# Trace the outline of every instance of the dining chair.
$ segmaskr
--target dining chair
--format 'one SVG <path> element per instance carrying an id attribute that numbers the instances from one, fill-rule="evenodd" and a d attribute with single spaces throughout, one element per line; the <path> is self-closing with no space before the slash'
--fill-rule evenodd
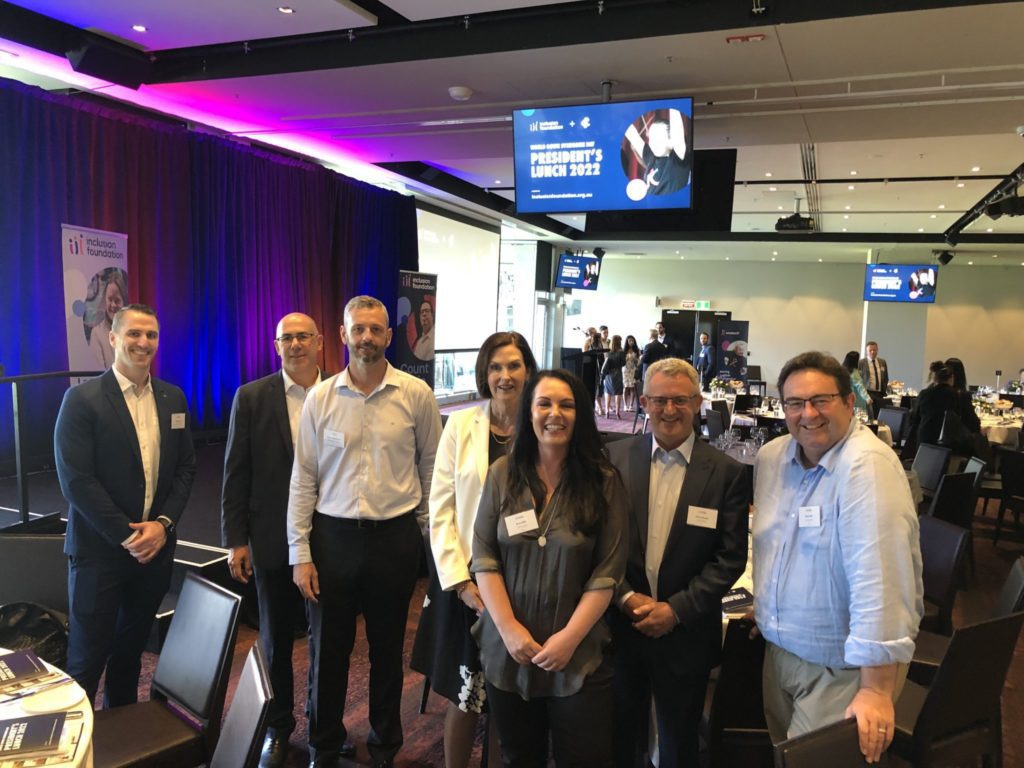
<path id="1" fill-rule="evenodd" d="M 956 629 L 931 685 L 926 687 L 908 680 L 895 704 L 896 726 L 890 752 L 916 766 L 955 765 L 981 758 L 983 767 L 996 768 L 1002 765 L 1002 725 L 1000 697 L 1024 618 L 1024 613 L 1020 612 Z"/>
<path id="2" fill-rule="evenodd" d="M 725 431 L 722 414 L 717 410 L 709 410 L 705 414 L 707 421 L 708 433 L 709 439 L 713 441 L 722 435 Z"/>
<path id="3" fill-rule="evenodd" d="M 1002 450 L 1000 456 L 1000 471 L 1002 482 L 1002 489 L 997 516 L 993 541 L 994 545 L 998 543 L 1001 530 L 1004 513 L 1008 510 L 1013 513 L 1015 530 L 1019 530 L 1021 513 L 1024 509 L 1024 453 L 1016 451 Z"/>
<path id="4" fill-rule="evenodd" d="M 931 517 L 953 524 L 967 531 L 968 535 L 965 550 L 965 562 L 969 565 L 971 576 L 975 571 L 972 528 L 974 513 L 974 488 L 977 474 L 963 472 L 943 475 L 931 503 L 928 513 Z M 964 573 L 960 584 L 967 584 L 966 573 Z"/>
<path id="5" fill-rule="evenodd" d="M 726 400 L 711 400 L 711 409 L 721 414 L 724 429 L 729 429 L 731 421 L 731 416 Z"/>
<path id="6" fill-rule="evenodd" d="M 920 545 L 923 565 L 922 574 L 926 611 L 919 628 L 949 635 L 952 631 L 952 615 L 957 589 L 957 576 L 962 565 L 968 534 L 965 529 L 930 516 L 919 517 L 920 530 Z M 928 602 L 935 609 L 929 611 Z"/>
<path id="7" fill-rule="evenodd" d="M 69 612 L 68 593 L 68 558 L 64 551 L 65 535 L 41 534 L 28 534 L 8 535 L 0 535 L 0 605 L 18 602 L 33 602 L 65 614 Z"/>
<path id="8" fill-rule="evenodd" d="M 775 768 L 821 768 L 826 765 L 830 768 L 862 768 L 867 764 L 860 750 L 857 722 L 855 718 L 850 718 L 822 727 L 779 743 L 775 747 Z M 874 765 L 886 765 L 888 761 L 887 756 L 883 753 L 881 760 Z"/>
<path id="9" fill-rule="evenodd" d="M 246 658 L 234 695 L 223 724 L 216 748 L 210 761 L 209 768 L 256 768 L 260 759 L 266 728 L 266 720 L 272 698 L 272 690 L 266 658 L 258 639 L 252 646 Z"/>
<path id="10" fill-rule="evenodd" d="M 949 463 L 951 451 L 949 448 L 926 443 L 922 443 L 919 447 L 911 467 L 917 474 L 920 485 L 927 497 L 933 495 Z"/>
<path id="11" fill-rule="evenodd" d="M 94 721 L 93 744 L 95 764 L 104 768 L 144 767 L 149 768 L 184 768 L 208 762 L 212 755 L 219 735 L 224 702 L 237 630 L 241 597 L 189 571 L 185 577 L 172 620 L 154 674 L 149 701 L 98 711 Z"/>
<path id="12" fill-rule="evenodd" d="M 758 380 L 762 380 L 761 371 L 761 365 L 747 365 L 747 373 L 748 381 L 751 379 Z"/>
<path id="13" fill-rule="evenodd" d="M 898 454 L 904 443 L 905 438 L 906 427 L 909 421 L 909 410 L 903 408 L 889 407 L 881 407 L 878 412 L 877 420 L 888 426 L 892 433 L 893 447 Z"/>
<path id="14" fill-rule="evenodd" d="M 762 398 L 767 397 L 767 382 L 758 378 L 749 378 L 749 366 L 748 368 L 748 378 L 747 385 L 748 391 Z"/>
<path id="15" fill-rule="evenodd" d="M 760 400 L 759 396 L 751 394 L 737 394 L 735 398 L 733 411 L 736 413 L 749 411 L 758 406 Z"/>

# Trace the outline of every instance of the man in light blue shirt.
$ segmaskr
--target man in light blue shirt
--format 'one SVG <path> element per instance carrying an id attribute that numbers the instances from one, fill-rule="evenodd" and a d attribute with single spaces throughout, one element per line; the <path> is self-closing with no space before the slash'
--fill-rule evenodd
<path id="1" fill-rule="evenodd" d="M 922 568 L 917 515 L 905 474 L 893 451 L 853 418 L 854 399 L 849 373 L 832 356 L 809 351 L 786 362 L 777 382 L 790 435 L 771 442 L 760 451 L 755 469 L 754 561 L 755 613 L 758 626 L 768 643 L 764 674 L 765 713 L 774 743 L 854 715 L 858 721 L 861 749 L 869 762 L 875 762 L 891 742 L 894 730 L 894 700 L 902 687 L 923 610 Z"/>

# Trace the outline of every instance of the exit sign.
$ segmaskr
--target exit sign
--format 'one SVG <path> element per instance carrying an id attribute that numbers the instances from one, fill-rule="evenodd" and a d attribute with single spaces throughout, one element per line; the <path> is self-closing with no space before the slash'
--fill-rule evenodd
<path id="1" fill-rule="evenodd" d="M 711 304 L 710 300 L 699 300 L 695 302 L 695 309 L 702 310 L 711 310 Z"/>

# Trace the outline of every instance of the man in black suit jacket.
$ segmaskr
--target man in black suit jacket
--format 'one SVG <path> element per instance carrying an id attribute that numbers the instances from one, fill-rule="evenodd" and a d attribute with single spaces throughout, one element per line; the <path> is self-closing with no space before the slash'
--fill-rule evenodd
<path id="1" fill-rule="evenodd" d="M 648 368 L 642 401 L 654 434 L 609 444 L 609 457 L 621 474 L 630 500 L 630 545 L 626 576 L 608 614 L 615 646 L 616 767 L 631 768 L 641 765 L 648 737 L 648 716 L 652 695 L 655 702 L 660 768 L 698 766 L 698 730 L 710 670 L 719 663 L 722 639 L 721 599 L 745 569 L 747 549 L 749 482 L 746 468 L 697 438 L 692 427 L 701 402 L 698 376 L 691 364 L 669 357 Z"/>
<path id="2" fill-rule="evenodd" d="M 66 391 L 55 427 L 55 457 L 61 489 L 70 506 L 64 551 L 69 555 L 70 630 L 67 671 L 85 690 L 92 701 L 105 668 L 104 707 L 120 706 L 137 701 L 140 659 L 158 608 L 170 584 L 176 527 L 189 495 L 196 468 L 187 401 L 181 389 L 150 376 L 150 367 L 159 342 L 159 324 L 152 308 L 133 303 L 122 308 L 114 317 L 110 338 L 115 357 L 113 366 L 105 374 Z"/>
<path id="3" fill-rule="evenodd" d="M 255 574 L 260 618 L 260 637 L 268 659 L 274 696 L 268 715 L 268 729 L 260 764 L 262 768 L 275 768 L 286 763 L 289 736 L 295 728 L 292 653 L 298 616 L 303 612 L 303 599 L 292 580 L 292 569 L 288 562 L 286 515 L 298 420 L 306 393 L 321 380 L 318 359 L 324 341 L 313 319 L 302 313 L 290 313 L 278 322 L 274 346 L 281 360 L 282 370 L 239 387 L 233 402 L 225 458 L 222 498 L 222 544 L 230 549 L 229 566 L 232 577 L 245 584 Z"/>
<path id="4" fill-rule="evenodd" d="M 648 342 L 643 348 L 640 359 L 641 369 L 641 378 L 645 375 L 647 368 L 654 363 L 669 356 L 669 349 L 660 341 L 657 329 L 651 329 Z M 657 325 L 663 328 L 662 323 Z"/>

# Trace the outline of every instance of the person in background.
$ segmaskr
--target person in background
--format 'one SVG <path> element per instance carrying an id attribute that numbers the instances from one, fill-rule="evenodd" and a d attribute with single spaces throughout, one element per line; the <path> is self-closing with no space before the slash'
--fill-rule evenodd
<path id="1" fill-rule="evenodd" d="M 283 316 L 277 325 L 274 346 L 281 361 L 280 371 L 238 387 L 232 405 L 225 456 L 221 506 L 222 544 L 229 549 L 228 564 L 232 578 L 245 585 L 254 575 L 258 605 L 260 637 L 268 662 L 273 696 L 267 717 L 267 731 L 259 768 L 280 768 L 287 760 L 289 737 L 295 727 L 292 656 L 295 634 L 304 629 L 302 597 L 293 582 L 286 538 L 288 494 L 300 414 L 307 395 L 322 377 L 317 361 L 324 340 L 311 316 L 295 312 Z M 340 753 L 349 756 L 355 754 L 350 745 Z"/>
<path id="2" fill-rule="evenodd" d="M 517 332 L 498 332 L 488 337 L 480 347 L 476 365 L 476 384 L 484 403 L 451 413 L 444 427 L 435 461 L 429 502 L 430 524 L 431 576 L 412 654 L 411 668 L 427 676 L 434 691 L 448 699 L 444 731 L 445 768 L 466 768 L 469 763 L 479 715 L 485 709 L 486 695 L 478 648 L 469 631 L 485 609 L 480 592 L 470 573 L 474 524 L 488 468 L 509 450 L 524 385 L 537 371 L 536 361 L 525 338 Z M 501 753 L 495 740 L 488 754 L 492 768 L 500 764 Z M 497 732 L 490 721 L 488 739 Z"/>
<path id="3" fill-rule="evenodd" d="M 716 361 L 715 348 L 711 345 L 709 333 L 701 332 L 699 338 L 701 347 L 698 354 L 695 367 L 700 376 L 700 386 L 701 390 L 706 390 L 712 378 L 714 378 L 716 371 L 715 365 Z"/>
<path id="4" fill-rule="evenodd" d="M 434 309 L 429 297 L 423 300 L 418 313 L 416 326 L 418 331 L 417 338 L 413 346 L 413 355 L 421 360 L 431 360 L 434 356 L 435 342 L 434 331 L 435 327 L 434 320 Z"/>
<path id="5" fill-rule="evenodd" d="M 626 412 L 635 411 L 637 402 L 636 383 L 640 366 L 641 351 L 633 335 L 627 335 L 624 346 L 625 358 L 625 364 L 623 368 L 624 408 Z"/>
<path id="6" fill-rule="evenodd" d="M 649 341 L 645 346 L 641 355 L 640 361 L 641 365 L 641 380 L 645 380 L 647 368 L 654 363 L 669 356 L 669 352 L 667 347 L 659 338 L 658 326 L 663 328 L 663 325 L 659 323 L 657 328 L 651 329 L 649 336 Z"/>
<path id="7" fill-rule="evenodd" d="M 842 364 L 845 369 L 850 373 L 851 379 L 851 384 L 855 398 L 855 409 L 863 409 L 867 414 L 872 415 L 871 399 L 860 373 L 859 368 L 860 356 L 856 349 L 847 353 Z"/>
<path id="8" fill-rule="evenodd" d="M 91 330 L 89 341 L 89 347 L 98 363 L 105 369 L 109 368 L 114 361 L 115 351 L 110 340 L 113 319 L 116 314 L 127 302 L 128 296 L 124 272 L 116 267 L 104 270 L 107 274 L 105 282 L 101 286 L 101 298 L 100 305 L 102 312 L 102 319 Z"/>
<path id="9" fill-rule="evenodd" d="M 765 715 L 774 744 L 851 716 L 857 719 L 860 748 L 868 762 L 877 762 L 894 737 L 894 701 L 902 690 L 923 610 L 922 561 L 917 513 L 905 473 L 895 453 L 853 417 L 854 398 L 848 372 L 836 359 L 820 352 L 807 352 L 788 360 L 777 378 L 789 435 L 769 442 L 757 454 L 754 483 L 753 556 L 756 625 L 767 642 L 763 679 Z"/>
<path id="10" fill-rule="evenodd" d="M 69 507 L 65 552 L 69 557 L 69 639 L 66 671 L 84 689 L 91 706 L 105 670 L 104 709 L 136 703 L 142 655 L 160 604 L 170 585 L 178 522 L 183 512 L 197 471 L 187 401 L 181 389 L 151 376 L 151 366 L 159 345 L 160 326 L 153 308 L 140 304 L 128 304 L 115 313 L 109 337 L 115 354 L 113 366 L 106 373 L 67 390 L 55 423 L 54 448 L 58 480 Z"/>
<path id="11" fill-rule="evenodd" d="M 874 341 L 868 341 L 865 347 L 866 356 L 860 360 L 859 365 L 862 380 L 870 391 L 875 391 L 885 393 L 888 387 L 889 377 L 886 361 L 878 356 L 878 344 Z"/>
<path id="12" fill-rule="evenodd" d="M 624 388 L 623 371 L 626 361 L 626 355 L 622 349 L 621 336 L 616 335 L 611 338 L 610 350 L 606 355 L 601 371 L 604 396 L 604 410 L 610 418 L 612 414 L 612 403 L 615 407 L 614 413 L 617 419 L 621 419 L 622 402 Z"/>
<path id="13" fill-rule="evenodd" d="M 922 443 L 938 445 L 947 411 L 955 413 L 967 431 L 973 435 L 980 432 L 980 421 L 974 410 L 970 394 L 956 388 L 957 374 L 955 368 L 949 365 L 947 361 L 938 360 L 931 363 L 929 369 L 929 385 L 921 391 L 909 416 L 908 431 L 908 445 L 903 454 L 908 457 L 913 455 Z M 971 445 L 952 446 L 957 452 L 969 454 Z"/>
<path id="14" fill-rule="evenodd" d="M 525 386 L 511 451 L 490 468 L 475 522 L 472 567 L 487 609 L 474 627 L 487 685 L 487 700 L 498 729 L 505 766 L 510 768 L 546 766 L 551 741 L 557 767 L 611 768 L 612 736 L 617 725 L 612 716 L 612 667 L 607 657 L 609 630 L 602 617 L 624 575 L 626 556 L 626 500 L 620 478 L 601 450 L 601 443 L 585 387 L 579 379 L 564 370 L 541 371 Z"/>

